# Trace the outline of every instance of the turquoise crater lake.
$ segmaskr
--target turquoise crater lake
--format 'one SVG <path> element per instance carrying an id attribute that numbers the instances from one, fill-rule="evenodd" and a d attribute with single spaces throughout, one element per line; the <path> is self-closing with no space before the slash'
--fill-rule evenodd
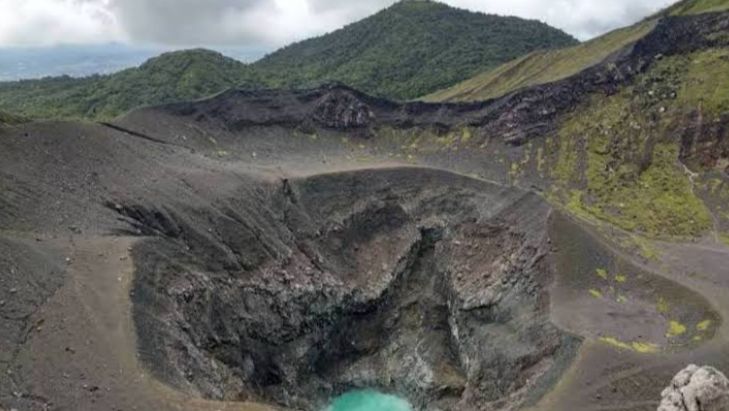
<path id="1" fill-rule="evenodd" d="M 339 397 L 335 398 L 326 411 L 412 411 L 410 404 L 405 400 L 396 396 L 382 393 L 372 390 L 358 390 L 345 393 Z"/>

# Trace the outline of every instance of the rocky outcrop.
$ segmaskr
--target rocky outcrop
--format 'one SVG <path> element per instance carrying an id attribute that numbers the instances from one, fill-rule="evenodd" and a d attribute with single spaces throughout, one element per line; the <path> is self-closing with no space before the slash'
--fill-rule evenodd
<path id="1" fill-rule="evenodd" d="M 367 105 L 360 100 L 353 93 L 341 89 L 325 95 L 318 102 L 314 110 L 313 117 L 316 122 L 327 128 L 341 130 L 353 129 L 367 127 L 374 118 L 374 114 Z"/>
<path id="2" fill-rule="evenodd" d="M 681 144 L 680 161 L 693 169 L 715 169 L 729 175 L 729 114 L 725 114 L 716 118 L 705 118 L 698 109 L 690 118 L 678 120 L 677 124 L 684 125 L 676 131 L 681 137 Z"/>
<path id="3" fill-rule="evenodd" d="M 713 367 L 690 365 L 675 376 L 670 384 L 662 393 L 662 399 L 658 411 L 729 411 L 729 381 L 725 375 Z"/>

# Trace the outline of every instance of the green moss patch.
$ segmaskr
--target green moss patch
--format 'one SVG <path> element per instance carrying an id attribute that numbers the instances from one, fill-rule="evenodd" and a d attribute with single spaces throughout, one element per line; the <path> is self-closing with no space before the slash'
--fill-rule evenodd
<path id="1" fill-rule="evenodd" d="M 664 59 L 657 64 L 653 71 L 658 72 L 665 72 L 669 70 L 679 70 L 682 77 L 675 104 L 681 107 L 700 109 L 714 115 L 729 111 L 729 49 L 711 49 L 704 51 L 698 52 L 683 56 L 675 56 Z M 729 4 L 725 5 L 729 8 Z"/>
<path id="2" fill-rule="evenodd" d="M 688 0 L 680 3 L 670 9 L 670 14 L 677 15 L 699 14 L 704 13 L 721 11 L 729 9 L 729 3 L 725 0 Z"/>
<path id="3" fill-rule="evenodd" d="M 658 345 L 652 343 L 639 341 L 629 342 L 625 342 L 618 339 L 614 337 L 601 337 L 600 340 L 602 342 L 609 345 L 620 349 L 633 351 L 641 353 L 657 353 L 660 349 Z"/>
<path id="4" fill-rule="evenodd" d="M 708 110 L 722 110 L 729 101 L 729 75 L 726 95 L 708 93 L 704 100 L 698 99 L 701 91 L 690 94 L 682 91 L 702 81 L 696 69 L 685 66 L 678 67 L 669 59 L 638 80 L 636 85 L 625 89 L 613 96 L 596 95 L 585 107 L 573 113 L 565 120 L 552 147 L 551 175 L 562 200 L 569 210 L 578 215 L 587 214 L 632 232 L 656 238 L 700 236 L 711 228 L 711 216 L 706 206 L 694 192 L 691 179 L 678 159 L 680 142 L 672 132 L 672 117 L 663 113 L 689 110 L 701 104 Z M 689 57 L 689 61 L 701 61 L 703 66 L 719 59 L 723 52 L 712 51 Z M 717 88 L 722 89 L 724 84 L 718 84 Z"/>

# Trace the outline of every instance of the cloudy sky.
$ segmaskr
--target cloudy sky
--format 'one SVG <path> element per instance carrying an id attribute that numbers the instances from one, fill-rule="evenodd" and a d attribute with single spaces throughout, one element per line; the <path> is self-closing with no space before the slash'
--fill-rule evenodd
<path id="1" fill-rule="evenodd" d="M 174 48 L 196 46 L 221 47 L 229 46 L 274 48 L 290 42 L 330 31 L 362 18 L 392 4 L 395 0 L 0 0 L 0 47 L 17 46 L 50 46 L 60 44 L 82 44 L 116 42 L 138 45 L 154 45 Z M 541 20 L 566 31 L 584 40 L 614 28 L 634 22 L 669 4 L 673 0 L 443 0 L 448 4 L 463 8 L 491 13 L 514 15 Z"/>

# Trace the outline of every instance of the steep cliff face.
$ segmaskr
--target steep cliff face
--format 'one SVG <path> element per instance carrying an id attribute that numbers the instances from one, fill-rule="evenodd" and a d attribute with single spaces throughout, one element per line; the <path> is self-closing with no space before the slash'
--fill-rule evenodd
<path id="1" fill-rule="evenodd" d="M 142 338 L 140 351 L 160 377 L 179 386 L 189 386 L 214 399 L 255 399 L 296 408 L 320 409 L 332 395 L 357 387 L 374 387 L 406 396 L 417 408 L 482 409 L 487 404 L 500 410 L 520 404 L 534 387 L 544 385 L 543 377 L 558 374 L 572 354 L 576 340 L 549 324 L 547 286 L 551 281 L 547 224 L 550 208 L 535 196 L 494 186 L 444 172 L 415 169 L 396 169 L 341 173 L 283 182 L 281 186 L 255 188 L 268 192 L 257 206 L 250 199 L 230 199 L 227 206 L 175 216 L 123 206 L 115 208 L 144 232 L 159 232 L 163 237 L 143 242 L 134 252 L 139 267 L 134 289 L 135 317 Z M 198 222 L 210 221 L 206 231 Z"/>

